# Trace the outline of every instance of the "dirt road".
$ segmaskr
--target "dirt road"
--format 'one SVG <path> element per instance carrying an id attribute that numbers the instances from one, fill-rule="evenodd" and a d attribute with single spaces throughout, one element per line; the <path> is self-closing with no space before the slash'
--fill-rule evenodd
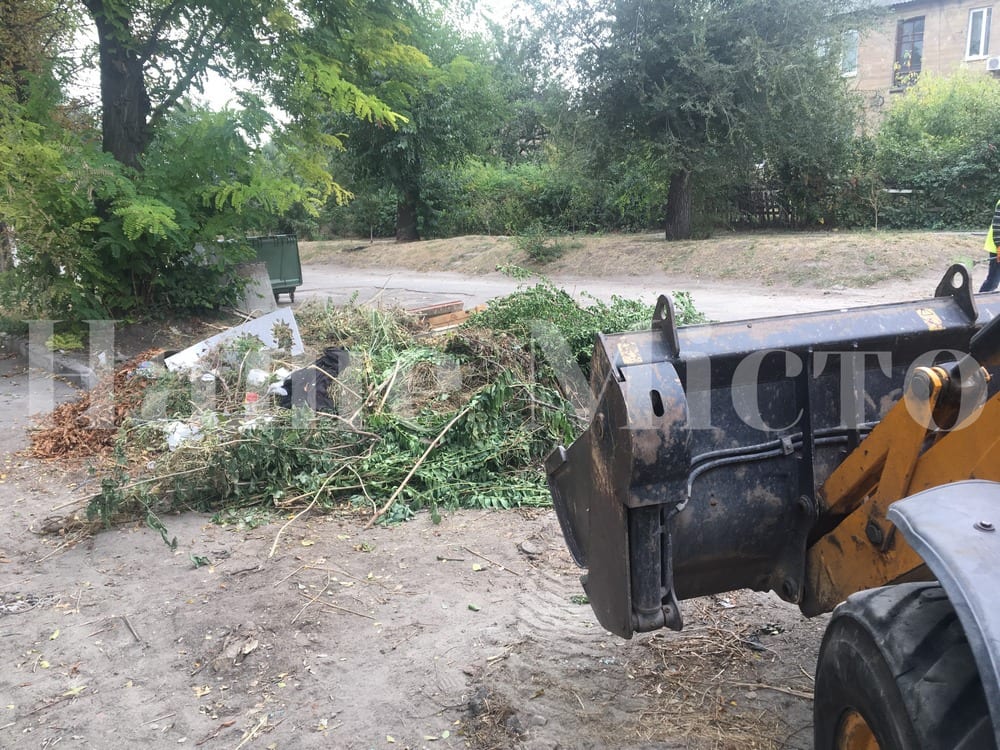
<path id="1" fill-rule="evenodd" d="M 456 512 L 435 526 L 426 515 L 399 527 L 365 530 L 359 515 L 282 517 L 266 525 L 219 525 L 196 513 L 165 519 L 178 548 L 171 552 L 156 532 L 138 525 L 89 534 L 63 521 L 96 487 L 85 467 L 40 463 L 12 452 L 24 445 L 25 416 L 12 424 L 0 485 L 0 747 L 5 748 L 575 748 L 811 748 L 811 676 L 824 619 L 809 621 L 771 594 L 745 592 L 684 603 L 685 632 L 644 635 L 625 643 L 601 631 L 585 602 L 552 512 Z M 937 273 L 861 292 L 754 287 L 755 302 L 744 283 L 671 277 L 671 288 L 689 289 L 711 317 L 748 317 L 761 308 L 774 312 L 844 306 L 856 293 L 874 302 L 911 295 L 910 283 L 931 293 Z M 314 260 L 307 264 L 305 296 L 385 278 L 387 271 L 359 277 Z M 410 277 L 398 287 L 432 294 L 422 278 Z M 10 359 L 6 383 L 25 377 L 22 364 Z M 631 283 L 660 292 L 663 279 L 649 277 Z M 479 276 L 473 283 L 482 292 L 495 280 Z M 722 296 L 718 309 L 709 294 Z"/>

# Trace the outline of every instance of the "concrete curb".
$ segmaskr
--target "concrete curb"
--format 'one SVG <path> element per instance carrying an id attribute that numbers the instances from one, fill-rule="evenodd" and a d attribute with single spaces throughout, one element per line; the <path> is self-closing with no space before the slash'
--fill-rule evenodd
<path id="1" fill-rule="evenodd" d="M 29 367 L 35 367 L 46 371 L 69 382 L 75 386 L 87 390 L 91 390 L 97 386 L 99 379 L 93 369 L 84 363 L 62 354 L 50 351 L 44 346 L 31 346 L 27 339 L 17 339 L 17 350 L 28 362 Z"/>

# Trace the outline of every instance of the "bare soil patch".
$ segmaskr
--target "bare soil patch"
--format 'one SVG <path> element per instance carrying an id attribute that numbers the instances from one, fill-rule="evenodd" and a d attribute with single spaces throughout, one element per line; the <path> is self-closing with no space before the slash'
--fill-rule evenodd
<path id="1" fill-rule="evenodd" d="M 524 748 L 589 747 L 749 748 L 808 747 L 811 654 L 821 628 L 769 595 L 745 592 L 689 604 L 687 631 L 621 641 L 601 631 L 585 603 L 552 512 L 458 512 L 433 525 L 426 515 L 402 526 L 362 530 L 364 519 L 352 516 L 304 518 L 280 538 L 274 557 L 268 557 L 278 525 L 253 529 L 217 526 L 197 513 L 166 519 L 180 546 L 172 553 L 152 531 L 136 524 L 91 535 L 70 530 L 44 535 L 45 518 L 92 481 L 83 473 L 48 465 L 23 466 L 6 477 L 6 522 L 0 535 L 4 583 L 0 596 L 0 630 L 5 646 L 0 674 L 0 742 L 5 747 L 162 747 L 361 748 L 384 747 Z"/>

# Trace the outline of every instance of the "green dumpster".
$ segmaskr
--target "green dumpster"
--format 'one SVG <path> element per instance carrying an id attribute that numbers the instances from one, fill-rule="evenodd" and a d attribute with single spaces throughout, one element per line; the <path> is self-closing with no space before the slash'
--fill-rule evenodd
<path id="1" fill-rule="evenodd" d="M 295 289 L 302 284 L 302 274 L 296 234 L 280 235 L 249 237 L 246 239 L 255 250 L 257 260 L 266 264 L 272 290 L 276 301 L 281 293 L 289 293 L 290 299 L 294 303 Z"/>

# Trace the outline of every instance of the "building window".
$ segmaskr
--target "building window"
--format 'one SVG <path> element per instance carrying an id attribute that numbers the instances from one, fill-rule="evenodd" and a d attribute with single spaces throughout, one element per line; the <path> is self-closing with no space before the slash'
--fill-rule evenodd
<path id="1" fill-rule="evenodd" d="M 921 70 L 924 26 L 924 16 L 899 21 L 897 27 L 896 49 L 893 74 L 893 88 L 903 88 L 913 85 L 916 81 Z"/>
<path id="2" fill-rule="evenodd" d="M 989 41 L 991 18 L 991 8 L 970 9 L 966 59 L 973 59 L 986 57 L 989 53 Z"/>
<path id="3" fill-rule="evenodd" d="M 853 76 L 857 75 L 858 69 L 858 54 L 859 36 L 857 30 L 851 30 L 844 33 L 841 61 L 841 74 L 844 76 Z"/>

